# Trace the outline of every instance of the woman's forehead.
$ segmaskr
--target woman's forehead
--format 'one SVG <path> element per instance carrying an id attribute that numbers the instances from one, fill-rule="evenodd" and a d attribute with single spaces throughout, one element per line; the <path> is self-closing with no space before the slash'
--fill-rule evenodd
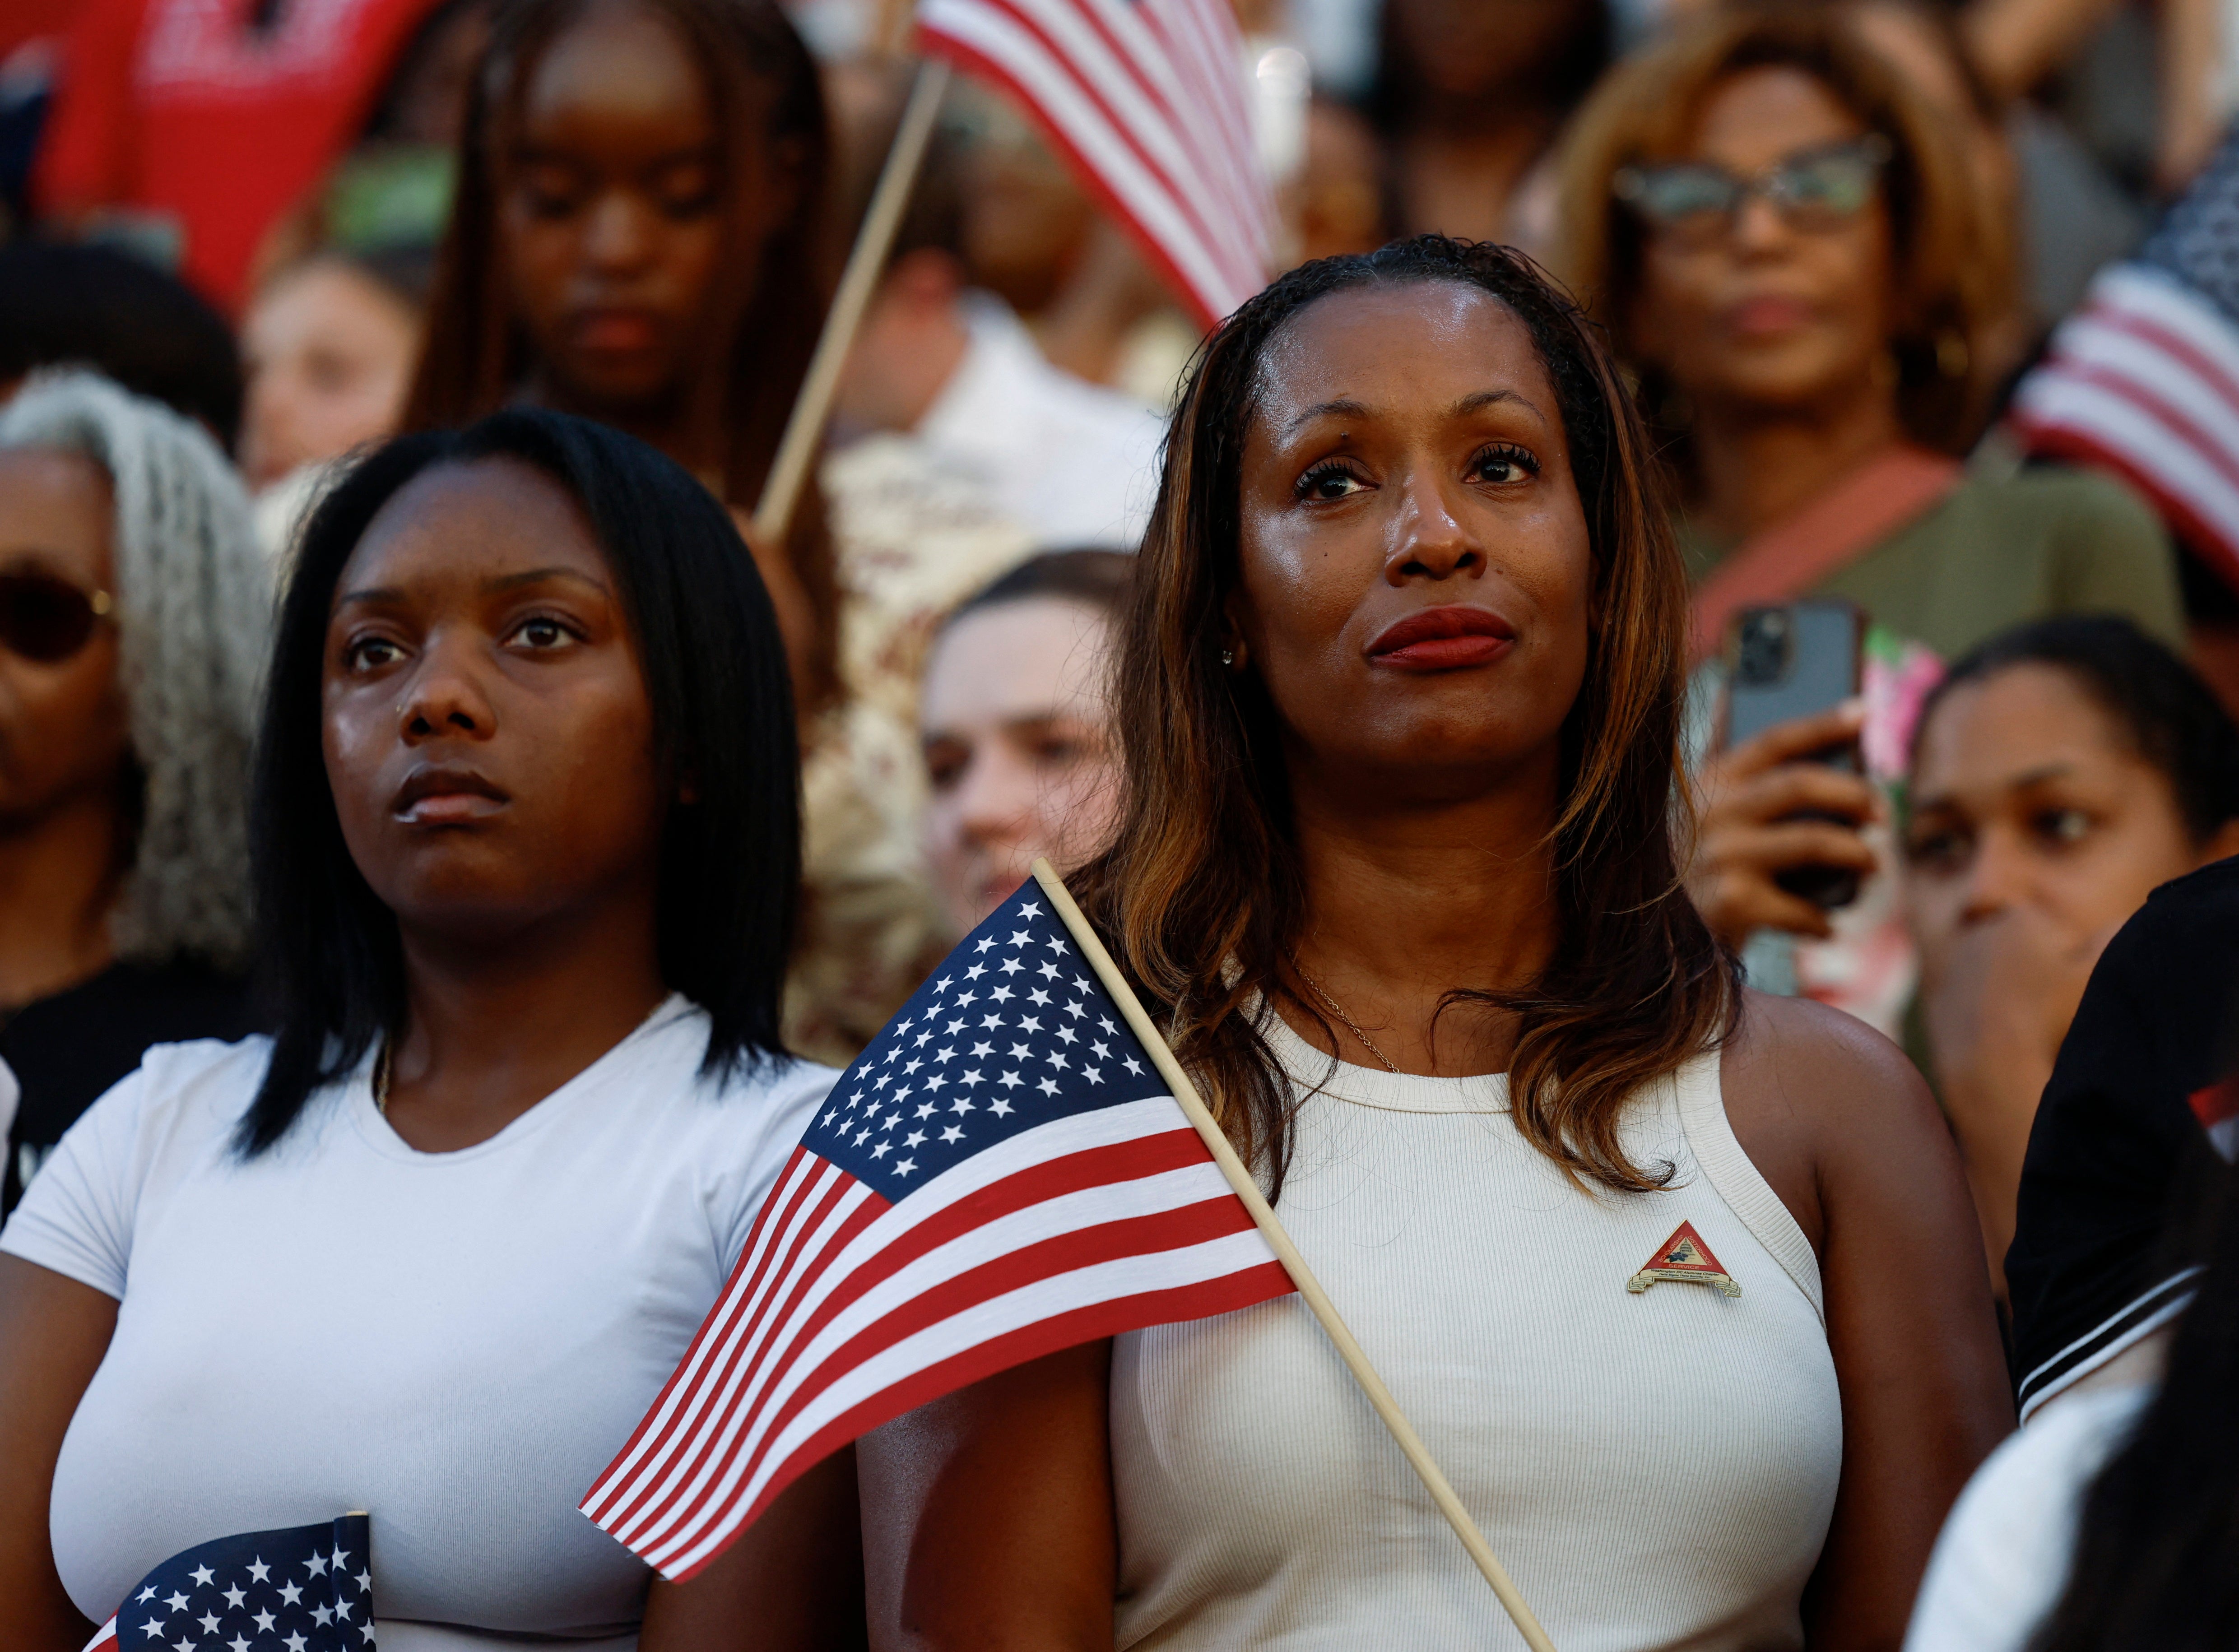
<path id="1" fill-rule="evenodd" d="M 1691 118 L 1681 124 L 1671 154 L 1651 155 L 1651 160 L 1695 156 L 1754 167 L 1773 162 L 1797 149 L 1857 137 L 1865 130 L 1865 123 L 1824 80 L 1799 64 L 1772 63 L 1736 69 L 1711 82 L 1695 102 Z"/>
<path id="2" fill-rule="evenodd" d="M 586 116 L 671 132 L 713 129 L 712 87 L 694 58 L 691 43 L 675 23 L 654 8 L 625 0 L 589 8 L 556 31 L 520 72 L 517 120 L 528 131 Z"/>
<path id="3" fill-rule="evenodd" d="M 1365 420 L 1453 407 L 1493 395 L 1527 406 L 1552 425 L 1559 421 L 1551 377 L 1525 322 L 1505 302 L 1471 282 L 1437 280 L 1351 287 L 1314 300 L 1284 322 L 1267 343 L 1259 364 L 1254 401 L 1259 423 L 1279 439 L 1287 428 L 1321 411 L 1353 412 Z"/>
<path id="4" fill-rule="evenodd" d="M 337 590 L 367 581 L 426 574 L 468 575 L 478 581 L 535 567 L 562 567 L 609 582 L 608 558 L 580 506 L 564 486 L 533 465 L 502 456 L 432 465 L 402 484 L 375 512 L 347 561 Z"/>
<path id="5" fill-rule="evenodd" d="M 28 447 L 0 448 L 0 568 L 14 565 L 34 566 L 81 581 L 106 584 L 110 577 L 110 541 L 115 498 L 109 473 L 89 456 L 60 449 Z"/>

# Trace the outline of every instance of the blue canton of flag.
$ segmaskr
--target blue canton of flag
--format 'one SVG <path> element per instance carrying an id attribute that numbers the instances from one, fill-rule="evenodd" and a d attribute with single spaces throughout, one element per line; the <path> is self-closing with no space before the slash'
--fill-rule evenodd
<path id="1" fill-rule="evenodd" d="M 672 1578 L 690 1577 L 804 1470 L 882 1423 L 987 1375 L 1063 1348 L 1141 1327 L 1217 1314 L 1287 1292 L 1292 1284 L 1128 1024 L 1034 882 L 1028 882 L 959 946 L 837 1082 L 767 1198 L 726 1289 L 655 1405 L 581 1504 L 592 1519 Z"/>
<path id="2" fill-rule="evenodd" d="M 804 1138 L 804 1144 L 894 1200 L 977 1151 L 1055 1118 L 1105 1106 L 1123 1093 L 1141 1095 L 1153 1069 L 1131 1033 L 1125 1030 L 1077 951 L 1040 901 L 1020 896 L 1006 909 L 1013 915 L 977 932 L 912 999 L 851 1068 Z"/>
<path id="3" fill-rule="evenodd" d="M 355 1512 L 327 1523 L 236 1535 L 196 1545 L 167 1560 L 146 1576 L 85 1649 L 124 1648 L 130 1652 L 362 1652 L 375 1646 L 369 1516 Z"/>

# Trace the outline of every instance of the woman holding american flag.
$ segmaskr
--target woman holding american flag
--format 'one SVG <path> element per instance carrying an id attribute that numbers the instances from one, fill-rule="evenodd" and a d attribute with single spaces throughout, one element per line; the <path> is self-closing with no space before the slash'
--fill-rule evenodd
<path id="1" fill-rule="evenodd" d="M 1639 423 L 1597 334 L 1531 265 L 1503 249 L 1428 237 L 1296 269 L 1241 308 L 1207 344 L 1177 414 L 1117 678 L 1130 793 L 1113 846 L 1073 879 L 1086 910 L 1544 1626 L 1565 1649 L 1894 1645 L 1943 1509 L 2010 1420 L 1992 1313 L 1956 1155 L 1926 1089 L 1897 1051 L 1831 1012 L 1747 993 L 1682 889 L 1678 754 L 1685 587 Z M 859 1443 L 873 1644 L 892 1647 L 1511 1646 L 1512 1630 L 1296 1296 L 1040 1358 L 900 1417 Z"/>
<path id="2" fill-rule="evenodd" d="M 654 1396 L 721 1286 L 768 1188 L 833 1075 L 783 1052 L 777 1022 L 799 866 L 795 735 L 785 650 L 772 605 L 724 508 L 681 468 L 622 434 L 557 413 L 515 409 L 461 431 L 408 435 L 364 458 L 318 507 L 294 557 L 267 688 L 252 809 L 261 953 L 276 994 L 275 1036 L 159 1045 L 70 1131 L 0 1238 L 0 1641 L 11 1652 L 74 1652 L 111 1612 L 125 1645 L 364 1652 L 375 1626 L 332 1613 L 370 1599 L 382 1652 L 561 1644 L 582 1652 L 701 1647 L 710 1599 L 750 1577 L 798 1523 L 774 1519 L 702 1586 L 673 1589 L 575 1513 L 581 1486 Z M 851 1594 L 853 1489 L 845 1456 L 796 1489 L 841 1532 L 840 1584 L 787 1561 L 776 1595 L 860 1632 Z M 300 1564 L 352 1563 L 356 1589 L 304 1629 L 289 1622 L 313 1579 L 269 1545 L 296 1529 L 362 1514 L 369 1543 L 339 1535 Z M 197 1563 L 166 1589 L 143 1581 L 169 1557 L 243 1533 L 249 1552 Z"/>

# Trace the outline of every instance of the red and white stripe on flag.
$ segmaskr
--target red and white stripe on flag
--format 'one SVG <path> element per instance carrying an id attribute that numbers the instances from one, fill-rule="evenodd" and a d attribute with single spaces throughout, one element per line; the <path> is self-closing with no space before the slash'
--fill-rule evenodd
<path id="1" fill-rule="evenodd" d="M 1175 1101 L 1165 1095 L 1052 1120 L 973 1157 L 899 1201 L 890 1201 L 805 1144 L 797 1148 L 761 1212 L 726 1289 L 655 1405 L 581 1503 L 586 1515 L 674 1581 L 694 1576 L 806 1469 L 880 1423 L 988 1375 L 1060 1349 L 1143 1326 L 1225 1312 L 1289 1292 L 1292 1284 Z"/>
<path id="2" fill-rule="evenodd" d="M 2113 266 L 2096 278 L 2085 305 L 2055 330 L 2048 360 L 2025 377 L 2015 395 L 2010 420 L 2031 452 L 2113 469 L 2144 491 L 2200 554 L 2216 559 L 2225 579 L 2239 585 L 2239 329 L 2218 308 L 2164 271 L 2136 262 Z"/>
<path id="3" fill-rule="evenodd" d="M 921 45 L 1006 88 L 1037 119 L 1210 328 L 1266 284 L 1272 242 L 1272 199 L 1254 144 L 1242 42 L 1227 0 L 918 0 L 917 20 Z"/>

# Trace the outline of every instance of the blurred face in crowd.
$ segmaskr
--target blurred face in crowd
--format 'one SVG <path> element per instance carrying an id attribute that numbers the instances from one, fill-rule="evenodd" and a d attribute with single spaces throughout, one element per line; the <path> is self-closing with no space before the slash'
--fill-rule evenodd
<path id="1" fill-rule="evenodd" d="M 22 830 L 87 794 L 116 788 L 130 750 L 127 709 L 118 675 L 116 627 L 89 611 L 111 586 L 112 491 L 105 472 L 82 456 L 30 448 L 0 449 L 0 833 Z"/>
<path id="2" fill-rule="evenodd" d="M 516 141 L 499 171 L 502 257 L 515 307 L 539 360 L 536 376 L 545 395 L 577 412 L 627 414 L 666 408 L 699 370 L 724 264 L 728 196 L 723 146 L 708 81 L 694 65 L 688 42 L 662 17 L 623 0 L 597 0 L 581 19 L 555 38 L 533 66 L 523 90 Z"/>
<path id="3" fill-rule="evenodd" d="M 959 132 L 965 184 L 960 235 L 973 282 L 999 295 L 1014 308 L 1030 313 L 1048 306 L 1081 258 L 1097 220 L 1097 209 L 1065 163 L 1015 109 L 990 90 L 960 86 L 949 97 L 950 121 Z"/>
<path id="4" fill-rule="evenodd" d="M 1522 321 L 1477 287 L 1438 282 L 1345 289 L 1309 304 L 1269 342 L 1260 368 L 1258 408 L 1246 435 L 1241 467 L 1240 579 L 1228 618 L 1286 728 L 1292 773 L 1352 806 L 1478 797 L 1505 783 L 1553 800 L 1559 732 L 1585 677 L 1591 581 L 1589 539 L 1554 387 Z"/>
<path id="5" fill-rule="evenodd" d="M 2206 846 L 2195 841 L 2168 777 L 2136 751 L 2123 726 L 2064 670 L 2032 661 L 1953 688 L 1937 706 L 1918 741 L 1905 843 L 1908 895 L 1916 936 L 1930 966 L 1970 929 L 2030 906 L 2078 944 L 2110 929 L 2138 908 L 2154 887 L 2239 847 L 2229 829 Z"/>
<path id="6" fill-rule="evenodd" d="M 1878 187 L 1859 210 L 1847 214 L 1786 214 L 1758 191 L 1749 194 L 1731 216 L 1708 213 L 1648 231 L 1635 331 L 1643 349 L 1694 402 L 1744 415 L 1752 408 L 1789 413 L 1840 404 L 1872 389 L 1878 375 L 1893 388 L 1884 355 L 1895 326 L 1892 227 Z M 1868 136 L 1864 126 L 1821 83 L 1797 69 L 1777 65 L 1744 70 L 1717 84 L 1708 96 L 1685 151 L 1655 160 L 1710 165 L 1744 179 Z"/>
<path id="7" fill-rule="evenodd" d="M 654 760 L 654 723 L 634 638 L 611 568 L 581 510 L 561 486 L 528 465 L 502 459 L 431 468 L 399 490 L 375 517 L 337 581 L 322 673 L 322 745 L 337 816 L 351 856 L 375 893 L 411 932 L 467 944 L 508 940 L 609 902 L 643 899 L 654 877 L 664 808 Z"/>
<path id="8" fill-rule="evenodd" d="M 1046 856 L 1063 872 L 1100 849 L 1117 818 L 1120 794 L 1119 752 L 1106 693 L 1110 625 L 1101 612 L 1075 600 L 1037 595 L 967 613 L 946 629 L 929 660 L 920 704 L 922 743 L 932 792 L 925 827 L 927 849 L 937 887 L 960 932 L 981 920 L 1024 881 L 1036 856 Z"/>
<path id="9" fill-rule="evenodd" d="M 302 465 L 335 458 L 396 429 L 415 363 L 421 333 L 420 316 L 376 278 L 339 259 L 315 259 L 280 275 L 260 293 L 245 320 L 243 335 L 247 383 L 241 443 L 242 465 L 253 488 L 267 487 Z"/>

